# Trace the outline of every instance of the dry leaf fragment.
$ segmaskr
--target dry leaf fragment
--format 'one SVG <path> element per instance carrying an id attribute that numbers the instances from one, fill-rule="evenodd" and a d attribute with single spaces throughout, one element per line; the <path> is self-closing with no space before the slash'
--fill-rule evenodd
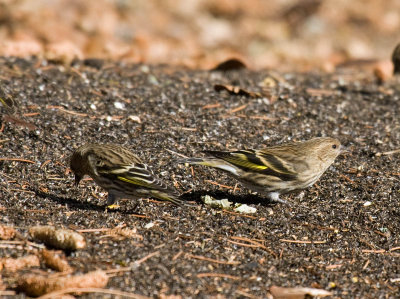
<path id="1" fill-rule="evenodd" d="M 219 84 L 215 84 L 214 86 L 214 90 L 218 92 L 223 91 L 225 91 L 224 90 L 233 95 L 246 96 L 246 97 L 257 98 L 261 98 L 263 97 L 261 93 L 256 92 L 248 91 L 238 86 L 228 85 Z"/>
<path id="2" fill-rule="evenodd" d="M 30 255 L 19 258 L 1 258 L 0 261 L 0 269 L 5 269 L 9 271 L 14 272 L 24 268 L 31 267 L 40 266 L 39 258 L 35 255 Z"/>
<path id="3" fill-rule="evenodd" d="M 41 252 L 41 255 L 46 266 L 57 271 L 64 272 L 72 272 L 72 269 L 65 257 L 65 256 L 62 251 L 58 251 L 50 250 L 43 249 Z"/>
<path id="4" fill-rule="evenodd" d="M 287 287 L 270 286 L 270 291 L 274 299 L 302 299 L 306 297 L 306 295 L 316 297 L 321 297 L 332 296 L 332 293 L 328 291 L 322 289 L 312 288 L 303 287 L 285 288 Z"/>
<path id="5" fill-rule="evenodd" d="M 6 226 L 4 226 L 0 225 L 0 240 L 9 240 L 15 237 L 16 232 L 14 228 Z"/>
<path id="6" fill-rule="evenodd" d="M 71 276 L 54 276 L 52 277 L 29 274 L 30 275 L 25 275 L 20 278 L 17 290 L 23 292 L 29 296 L 33 296 L 36 297 L 48 293 L 59 290 L 70 288 L 102 288 L 106 286 L 109 278 L 104 271 L 99 270 L 87 273 L 87 274 Z"/>
<path id="7" fill-rule="evenodd" d="M 55 248 L 66 250 L 75 250 L 84 248 L 86 246 L 86 242 L 83 236 L 80 234 L 71 230 L 65 229 L 57 229 L 52 226 L 37 226 L 29 229 L 29 234 L 35 239 Z"/>

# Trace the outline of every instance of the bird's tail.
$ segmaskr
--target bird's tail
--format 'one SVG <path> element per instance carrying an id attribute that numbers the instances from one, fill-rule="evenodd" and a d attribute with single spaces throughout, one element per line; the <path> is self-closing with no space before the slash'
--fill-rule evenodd
<path id="1" fill-rule="evenodd" d="M 239 171 L 240 171 L 239 168 L 228 162 L 224 160 L 217 158 L 212 157 L 208 157 L 206 158 L 191 158 L 179 160 L 178 163 L 185 164 L 198 165 L 202 165 L 220 169 L 228 172 L 233 174 L 234 175 L 238 175 Z"/>

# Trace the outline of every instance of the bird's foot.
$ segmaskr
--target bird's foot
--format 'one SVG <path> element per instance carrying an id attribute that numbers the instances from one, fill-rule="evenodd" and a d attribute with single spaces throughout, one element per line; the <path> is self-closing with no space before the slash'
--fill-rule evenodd
<path id="1" fill-rule="evenodd" d="M 268 197 L 271 201 L 276 202 L 282 203 L 288 205 L 289 205 L 289 202 L 280 198 L 279 196 L 280 194 L 276 192 L 273 192 L 268 194 Z"/>

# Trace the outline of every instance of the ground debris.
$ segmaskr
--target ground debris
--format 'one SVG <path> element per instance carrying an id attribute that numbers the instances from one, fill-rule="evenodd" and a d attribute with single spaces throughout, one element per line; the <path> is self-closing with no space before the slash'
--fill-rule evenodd
<path id="1" fill-rule="evenodd" d="M 109 278 L 105 272 L 99 270 L 80 275 L 68 276 L 43 276 L 34 274 L 30 274 L 24 275 L 19 279 L 17 290 L 23 292 L 29 296 L 37 297 L 54 291 L 66 289 L 71 288 L 102 288 L 106 286 Z"/>
<path id="2" fill-rule="evenodd" d="M 0 240 L 9 240 L 14 238 L 16 234 L 16 232 L 14 228 L 8 226 L 0 225 Z"/>
<path id="3" fill-rule="evenodd" d="M 111 237 L 115 240 L 122 240 L 128 238 L 139 240 L 143 240 L 143 236 L 137 233 L 137 229 L 135 228 L 120 227 L 116 227 L 107 231 L 105 237 Z"/>
<path id="4" fill-rule="evenodd" d="M 205 204 L 218 209 L 231 210 L 240 213 L 254 213 L 258 210 L 256 208 L 248 206 L 247 204 L 243 204 L 237 203 L 235 204 L 227 199 L 220 199 L 222 200 L 215 199 L 209 195 L 206 195 L 201 197 L 202 200 Z"/>
<path id="5" fill-rule="evenodd" d="M 388 152 L 400 148 L 399 87 L 394 78 L 378 85 L 372 73 L 368 75 L 338 72 L 328 74 L 319 72 L 293 73 L 270 70 L 241 70 L 237 81 L 228 83 L 260 91 L 267 87 L 270 95 L 276 97 L 275 101 L 216 93 L 213 89 L 218 73 L 176 67 L 106 61 L 100 70 L 77 63 L 73 71 L 39 59 L 19 59 L 2 57 L 0 61 L 0 73 L 12 79 L 2 81 L 3 86 L 19 102 L 18 112 L 38 128 L 33 131 L 11 124 L 0 115 L 0 203 L 1 225 L 14 228 L 18 233 L 12 240 L 0 240 L 1 257 L 20 258 L 30 254 L 38 255 L 41 266 L 14 272 L 2 270 L 3 281 L 10 289 L 24 272 L 35 274 L 51 271 L 38 253 L 45 247 L 43 242 L 25 240 L 29 228 L 40 225 L 71 229 L 84 235 L 87 246 L 75 252 L 65 252 L 69 264 L 77 274 L 102 269 L 111 277 L 106 289 L 79 289 L 85 298 L 136 290 L 143 296 L 156 297 L 163 293 L 202 298 L 265 298 L 270 286 L 309 286 L 328 290 L 337 298 L 347 298 L 355 293 L 361 298 L 398 297 L 398 264 L 392 261 L 400 257 L 398 210 L 400 160 L 398 154 Z M 351 152 L 338 158 L 316 184 L 300 193 L 296 192 L 285 195 L 291 206 L 271 202 L 263 195 L 253 193 L 223 172 L 201 166 L 187 168 L 175 163 L 179 158 L 201 156 L 204 150 L 232 150 L 273 146 L 293 141 L 301 141 L 320 136 L 337 137 Z M 121 208 L 114 211 L 104 209 L 105 192 L 91 180 L 83 179 L 81 189 L 74 188 L 68 160 L 72 151 L 85 142 L 99 142 L 125 145 L 150 164 L 152 169 L 170 186 L 176 185 L 183 200 L 197 203 L 195 207 L 181 208 L 147 199 L 120 199 Z M 257 208 L 256 214 L 242 214 L 228 210 L 214 210 L 200 201 L 204 194 Z M 115 100 L 125 104 L 125 111 L 114 107 Z M 149 82 L 149 73 L 158 79 L 159 86 Z M 141 123 L 129 119 L 130 114 L 139 116 Z M 122 117 L 119 122 L 105 119 L 114 116 Z M 374 153 L 388 153 L 378 158 Z M 263 86 L 259 82 L 270 77 Z"/>
<path id="6" fill-rule="evenodd" d="M 334 295 L 330 292 L 322 289 L 303 287 L 286 288 L 286 287 L 271 286 L 270 291 L 274 299 L 300 299 L 307 298 L 307 296 L 311 296 L 320 298 Z"/>
<path id="7" fill-rule="evenodd" d="M 86 247 L 86 242 L 83 236 L 80 234 L 71 230 L 65 229 L 57 229 L 52 226 L 37 226 L 29 229 L 29 233 L 33 239 L 40 241 L 46 244 L 55 248 L 66 250 L 73 250 L 82 249 Z"/>
<path id="8" fill-rule="evenodd" d="M 15 272 L 21 269 L 32 267 L 36 267 L 40 266 L 39 258 L 35 255 L 28 255 L 23 257 L 17 258 L 1 258 L 0 261 L 0 269 L 4 269 L 7 270 L 11 272 Z"/>
<path id="9" fill-rule="evenodd" d="M 72 272 L 72 268 L 68 263 L 62 251 L 57 251 L 44 249 L 42 250 L 41 251 L 41 256 L 46 266 L 54 270 L 62 272 Z"/>

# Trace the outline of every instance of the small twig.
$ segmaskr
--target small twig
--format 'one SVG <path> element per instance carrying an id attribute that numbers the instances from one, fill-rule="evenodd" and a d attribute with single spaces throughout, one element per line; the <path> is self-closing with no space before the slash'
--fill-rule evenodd
<path id="1" fill-rule="evenodd" d="M 52 292 L 39 297 L 37 298 L 40 299 L 44 299 L 59 298 L 61 295 L 73 293 L 98 293 L 114 295 L 119 297 L 128 298 L 143 299 L 147 299 L 151 298 L 141 295 L 115 290 L 108 289 L 94 288 L 68 288 L 61 290 Z"/>
<path id="2" fill-rule="evenodd" d="M 176 130 L 191 131 L 196 132 L 197 130 L 197 128 L 183 127 L 169 127 L 172 129 Z"/>
<path id="3" fill-rule="evenodd" d="M 258 116 L 256 115 L 250 116 L 243 114 L 236 114 L 235 117 L 243 118 L 258 119 L 269 121 L 271 121 L 280 120 L 277 118 L 265 116 Z M 288 120 L 284 117 L 281 118 L 283 119 Z"/>
<path id="4" fill-rule="evenodd" d="M 151 253 L 144 257 L 134 262 L 134 264 L 139 265 L 146 261 L 148 259 L 159 254 L 161 252 L 159 251 L 154 251 L 156 252 Z"/>
<path id="5" fill-rule="evenodd" d="M 29 113 L 21 114 L 25 117 L 27 117 L 39 115 L 41 114 L 38 112 L 31 112 L 33 113 Z"/>
<path id="6" fill-rule="evenodd" d="M 236 108 L 232 109 L 229 111 L 227 112 L 230 114 L 240 111 L 244 109 L 249 105 L 247 104 L 243 104 L 245 105 L 242 105 Z"/>
<path id="7" fill-rule="evenodd" d="M 182 249 L 181 252 L 180 250 L 177 254 L 173 256 L 172 260 L 174 261 L 180 257 L 183 253 Z"/>
<path id="8" fill-rule="evenodd" d="M 12 161 L 23 162 L 35 164 L 36 162 L 29 160 L 21 158 L 11 158 L 3 157 L 5 158 L 0 158 L 0 161 Z"/>
<path id="9" fill-rule="evenodd" d="M 179 156 L 183 158 L 189 158 L 189 157 L 174 151 L 169 149 L 164 149 L 171 153 L 175 155 Z"/>
<path id="10" fill-rule="evenodd" d="M 240 289 L 237 289 L 235 292 L 240 295 L 246 297 L 253 299 L 254 298 L 260 298 L 262 297 L 258 297 L 244 291 Z"/>
<path id="11" fill-rule="evenodd" d="M 281 242 L 293 243 L 302 244 L 324 244 L 327 242 L 323 240 L 324 241 L 308 241 L 296 240 L 280 239 Z"/>
<path id="12" fill-rule="evenodd" d="M 400 153 L 400 149 L 395 149 L 395 150 L 384 152 L 379 152 L 374 155 L 378 157 L 379 157 L 383 155 L 390 155 L 398 153 Z"/>
<path id="13" fill-rule="evenodd" d="M 340 173 L 339 172 L 339 176 L 342 177 L 349 182 L 354 185 L 356 185 L 356 182 L 355 182 L 345 175 Z"/>
<path id="14" fill-rule="evenodd" d="M 331 270 L 339 268 L 343 266 L 342 264 L 335 264 L 331 265 L 328 265 L 324 268 L 327 270 Z"/>
<path id="15" fill-rule="evenodd" d="M 239 280 L 241 278 L 239 277 L 227 274 L 219 273 L 200 273 L 196 275 L 198 276 L 196 277 L 200 278 L 207 277 L 212 277 L 227 278 L 235 280 Z"/>
<path id="16" fill-rule="evenodd" d="M 28 245 L 32 247 L 40 248 L 41 249 L 45 248 L 45 246 L 41 244 L 37 244 L 32 242 L 26 241 L 8 240 L 2 240 L 1 239 L 0 244 L 20 245 Z"/>
<path id="17" fill-rule="evenodd" d="M 363 267 L 362 269 L 365 270 L 368 266 L 370 262 L 370 260 L 367 260 L 367 261 Z"/>
<path id="18" fill-rule="evenodd" d="M 227 240 L 232 243 L 237 243 L 239 246 L 239 244 L 243 246 L 250 247 L 261 248 L 265 250 L 275 257 L 276 259 L 278 256 L 274 251 L 260 243 L 256 241 L 243 237 L 237 236 L 231 237 L 232 239 L 247 242 L 251 244 L 248 244 L 237 242 L 231 240 Z M 247 245 L 254 245 L 252 246 L 245 246 Z"/>
<path id="19" fill-rule="evenodd" d="M 40 167 L 40 169 L 42 169 L 48 164 L 52 161 L 50 160 L 46 160 L 45 163 L 44 161 Z"/>
<path id="20" fill-rule="evenodd" d="M 123 272 L 128 272 L 132 271 L 132 267 L 121 267 L 123 268 L 119 268 L 106 270 L 103 271 L 107 274 L 111 274 Z"/>
<path id="21" fill-rule="evenodd" d="M 389 249 L 390 253 L 391 251 L 400 250 L 400 247 L 396 247 Z"/>
<path id="22" fill-rule="evenodd" d="M 243 243 L 230 240 L 226 240 L 230 243 L 241 246 L 255 248 L 259 248 L 259 246 L 258 245 L 250 244 Z"/>
<path id="23" fill-rule="evenodd" d="M 158 249 L 163 247 L 167 244 L 165 243 L 161 243 L 163 244 L 160 244 L 154 247 L 154 249 Z"/>
<path id="24" fill-rule="evenodd" d="M 221 104 L 220 103 L 216 103 L 214 104 L 208 104 L 203 106 L 202 109 L 208 109 L 217 108 L 221 107 Z"/>
<path id="25" fill-rule="evenodd" d="M 216 185 L 223 188 L 229 189 L 233 189 L 235 187 L 220 184 L 216 182 L 209 180 L 205 180 L 205 182 L 207 182 L 211 184 Z M 236 189 L 239 190 L 241 189 Z"/>
<path id="26" fill-rule="evenodd" d="M 380 250 L 362 250 L 362 253 L 386 253 L 386 250 L 382 249 Z"/>
<path id="27" fill-rule="evenodd" d="M 60 106 L 55 106 L 49 105 L 45 107 L 48 109 L 56 109 L 62 112 L 63 112 L 74 115 L 79 116 L 86 117 L 89 115 L 85 113 L 74 112 L 76 111 L 66 110 L 64 107 Z"/>
<path id="28" fill-rule="evenodd" d="M 84 229 L 74 230 L 77 232 L 82 233 L 86 233 L 101 232 L 105 232 L 111 230 L 110 228 L 100 228 L 96 229 Z"/>
<path id="29" fill-rule="evenodd" d="M 219 264 L 236 265 L 240 264 L 240 262 L 236 261 L 222 261 L 206 257 L 202 256 L 194 255 L 190 254 L 186 254 L 186 258 L 187 257 L 204 261 L 206 261 Z"/>

